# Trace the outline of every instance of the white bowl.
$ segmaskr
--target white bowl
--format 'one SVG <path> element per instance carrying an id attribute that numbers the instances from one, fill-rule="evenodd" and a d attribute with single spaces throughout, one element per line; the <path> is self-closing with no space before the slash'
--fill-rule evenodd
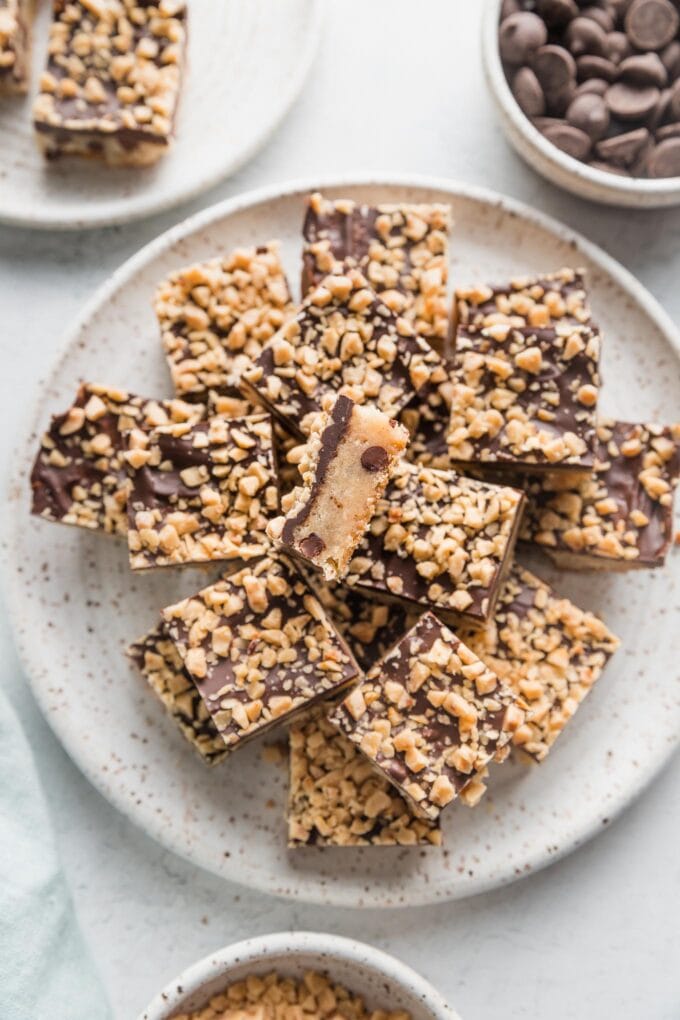
<path id="1" fill-rule="evenodd" d="M 565 154 L 543 136 L 520 109 L 509 87 L 500 58 L 498 43 L 498 28 L 501 0 L 487 0 L 482 27 L 482 41 L 483 61 L 487 81 L 501 119 L 502 126 L 510 142 L 526 162 L 551 182 L 581 197 L 606 204 L 642 208 L 650 208 L 680 204 L 680 177 L 656 179 L 629 178 L 593 168 Z"/>
<path id="2" fill-rule="evenodd" d="M 152 1001 L 137 1020 L 171 1020 L 178 1012 L 199 1009 L 228 985 L 251 974 L 260 975 L 274 971 L 285 976 L 300 977 L 308 970 L 326 972 L 331 979 L 363 997 L 368 1007 L 408 1011 L 414 1020 L 461 1020 L 460 1016 L 448 1006 L 436 990 L 409 967 L 395 958 L 366 944 L 335 935 L 304 932 L 282 932 L 249 939 L 224 948 L 192 965 L 164 988 Z"/>

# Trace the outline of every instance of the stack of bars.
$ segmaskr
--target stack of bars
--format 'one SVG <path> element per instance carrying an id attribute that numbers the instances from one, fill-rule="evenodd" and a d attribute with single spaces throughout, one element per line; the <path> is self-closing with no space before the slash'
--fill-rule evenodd
<path id="1" fill-rule="evenodd" d="M 288 845 L 440 845 L 442 811 L 457 800 L 474 807 L 485 793 L 489 766 L 519 753 L 541 763 L 604 669 L 619 642 L 598 617 L 562 597 L 514 559 L 515 543 L 536 546 L 567 570 L 660 567 L 672 542 L 672 494 L 680 472 L 679 428 L 611 420 L 598 414 L 601 333 L 591 319 L 583 272 L 567 268 L 498 286 L 477 285 L 456 291 L 452 316 L 447 315 L 450 209 L 440 205 L 364 205 L 312 195 L 304 222 L 302 302 L 294 305 L 275 241 L 181 269 L 159 285 L 154 303 L 175 392 L 170 399 L 148 399 L 100 385 L 82 384 L 72 408 L 54 419 L 41 444 L 32 474 L 33 509 L 41 518 L 126 536 L 132 571 L 210 563 L 226 565 L 222 577 L 162 612 L 156 626 L 128 650 L 181 732 L 208 766 L 222 761 L 257 736 L 289 726 Z"/>

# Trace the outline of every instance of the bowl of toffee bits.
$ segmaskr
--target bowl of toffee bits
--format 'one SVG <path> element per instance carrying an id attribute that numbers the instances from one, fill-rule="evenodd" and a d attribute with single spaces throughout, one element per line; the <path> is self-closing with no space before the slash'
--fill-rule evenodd
<path id="1" fill-rule="evenodd" d="M 487 0 L 483 44 L 486 75 L 509 139 L 520 154 L 546 178 L 580 196 L 604 203 L 648 208 L 680 203 L 680 0 Z"/>

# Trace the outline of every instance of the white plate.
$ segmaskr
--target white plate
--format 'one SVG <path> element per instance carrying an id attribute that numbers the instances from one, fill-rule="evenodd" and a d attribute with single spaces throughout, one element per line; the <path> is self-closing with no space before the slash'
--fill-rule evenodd
<path id="1" fill-rule="evenodd" d="M 37 150 L 32 131 L 31 106 L 45 58 L 51 3 L 41 3 L 35 26 L 31 86 L 28 97 L 0 100 L 0 221 L 36 228 L 77 229 L 124 223 L 165 210 L 202 192 L 235 171 L 265 143 L 299 94 L 317 49 L 323 15 L 323 0 L 191 0 L 189 7 L 189 41 L 188 68 L 179 109 L 176 140 L 172 150 L 150 169 L 109 168 L 98 161 L 71 159 L 47 163 Z"/>
<path id="2" fill-rule="evenodd" d="M 196 759 L 123 657 L 123 647 L 155 622 L 158 608 L 196 590 L 206 579 L 193 570 L 130 575 L 124 546 L 111 539 L 30 519 L 26 468 L 13 489 L 9 604 L 24 665 L 44 713 L 71 756 L 108 799 L 162 844 L 221 876 L 278 895 L 346 906 L 388 906 L 450 899 L 485 890 L 527 874 L 564 855 L 598 831 L 631 801 L 667 760 L 680 735 L 680 701 L 676 675 L 678 644 L 671 622 L 678 603 L 680 556 L 672 555 L 667 569 L 621 576 L 560 574 L 539 559 L 537 570 L 567 596 L 599 612 L 623 639 L 623 646 L 547 761 L 539 767 L 509 765 L 495 771 L 490 794 L 474 812 L 459 805 L 446 812 L 445 850 L 286 850 L 283 816 L 286 770 L 263 762 L 261 745 L 253 744 L 211 772 Z M 671 324 L 647 292 L 608 256 L 564 227 L 511 200 L 463 185 L 412 178 L 406 182 L 339 184 L 333 191 L 373 200 L 452 201 L 454 220 L 452 282 L 498 279 L 527 271 L 582 264 L 589 270 L 594 310 L 605 331 L 603 409 L 621 416 L 665 420 L 678 413 L 680 387 L 679 342 Z M 171 269 L 222 250 L 279 236 L 293 284 L 297 283 L 305 185 L 269 189 L 227 201 L 170 230 L 128 261 L 94 297 L 71 334 L 35 410 L 35 432 L 43 430 L 49 414 L 66 407 L 81 376 L 151 394 L 169 393 L 169 381 L 149 300 L 157 281 Z M 36 449 L 33 436 L 23 457 L 27 467 Z"/>

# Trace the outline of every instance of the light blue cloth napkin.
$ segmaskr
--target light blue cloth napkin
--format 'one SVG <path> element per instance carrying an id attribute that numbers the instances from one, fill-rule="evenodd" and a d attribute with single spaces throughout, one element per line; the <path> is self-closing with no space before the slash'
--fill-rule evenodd
<path id="1" fill-rule="evenodd" d="M 5 1020 L 110 1020 L 111 1016 L 104 992 L 82 940 L 67 887 L 59 863 L 48 813 L 29 745 L 16 716 L 4 693 L 0 689 L 0 1019 Z"/>

